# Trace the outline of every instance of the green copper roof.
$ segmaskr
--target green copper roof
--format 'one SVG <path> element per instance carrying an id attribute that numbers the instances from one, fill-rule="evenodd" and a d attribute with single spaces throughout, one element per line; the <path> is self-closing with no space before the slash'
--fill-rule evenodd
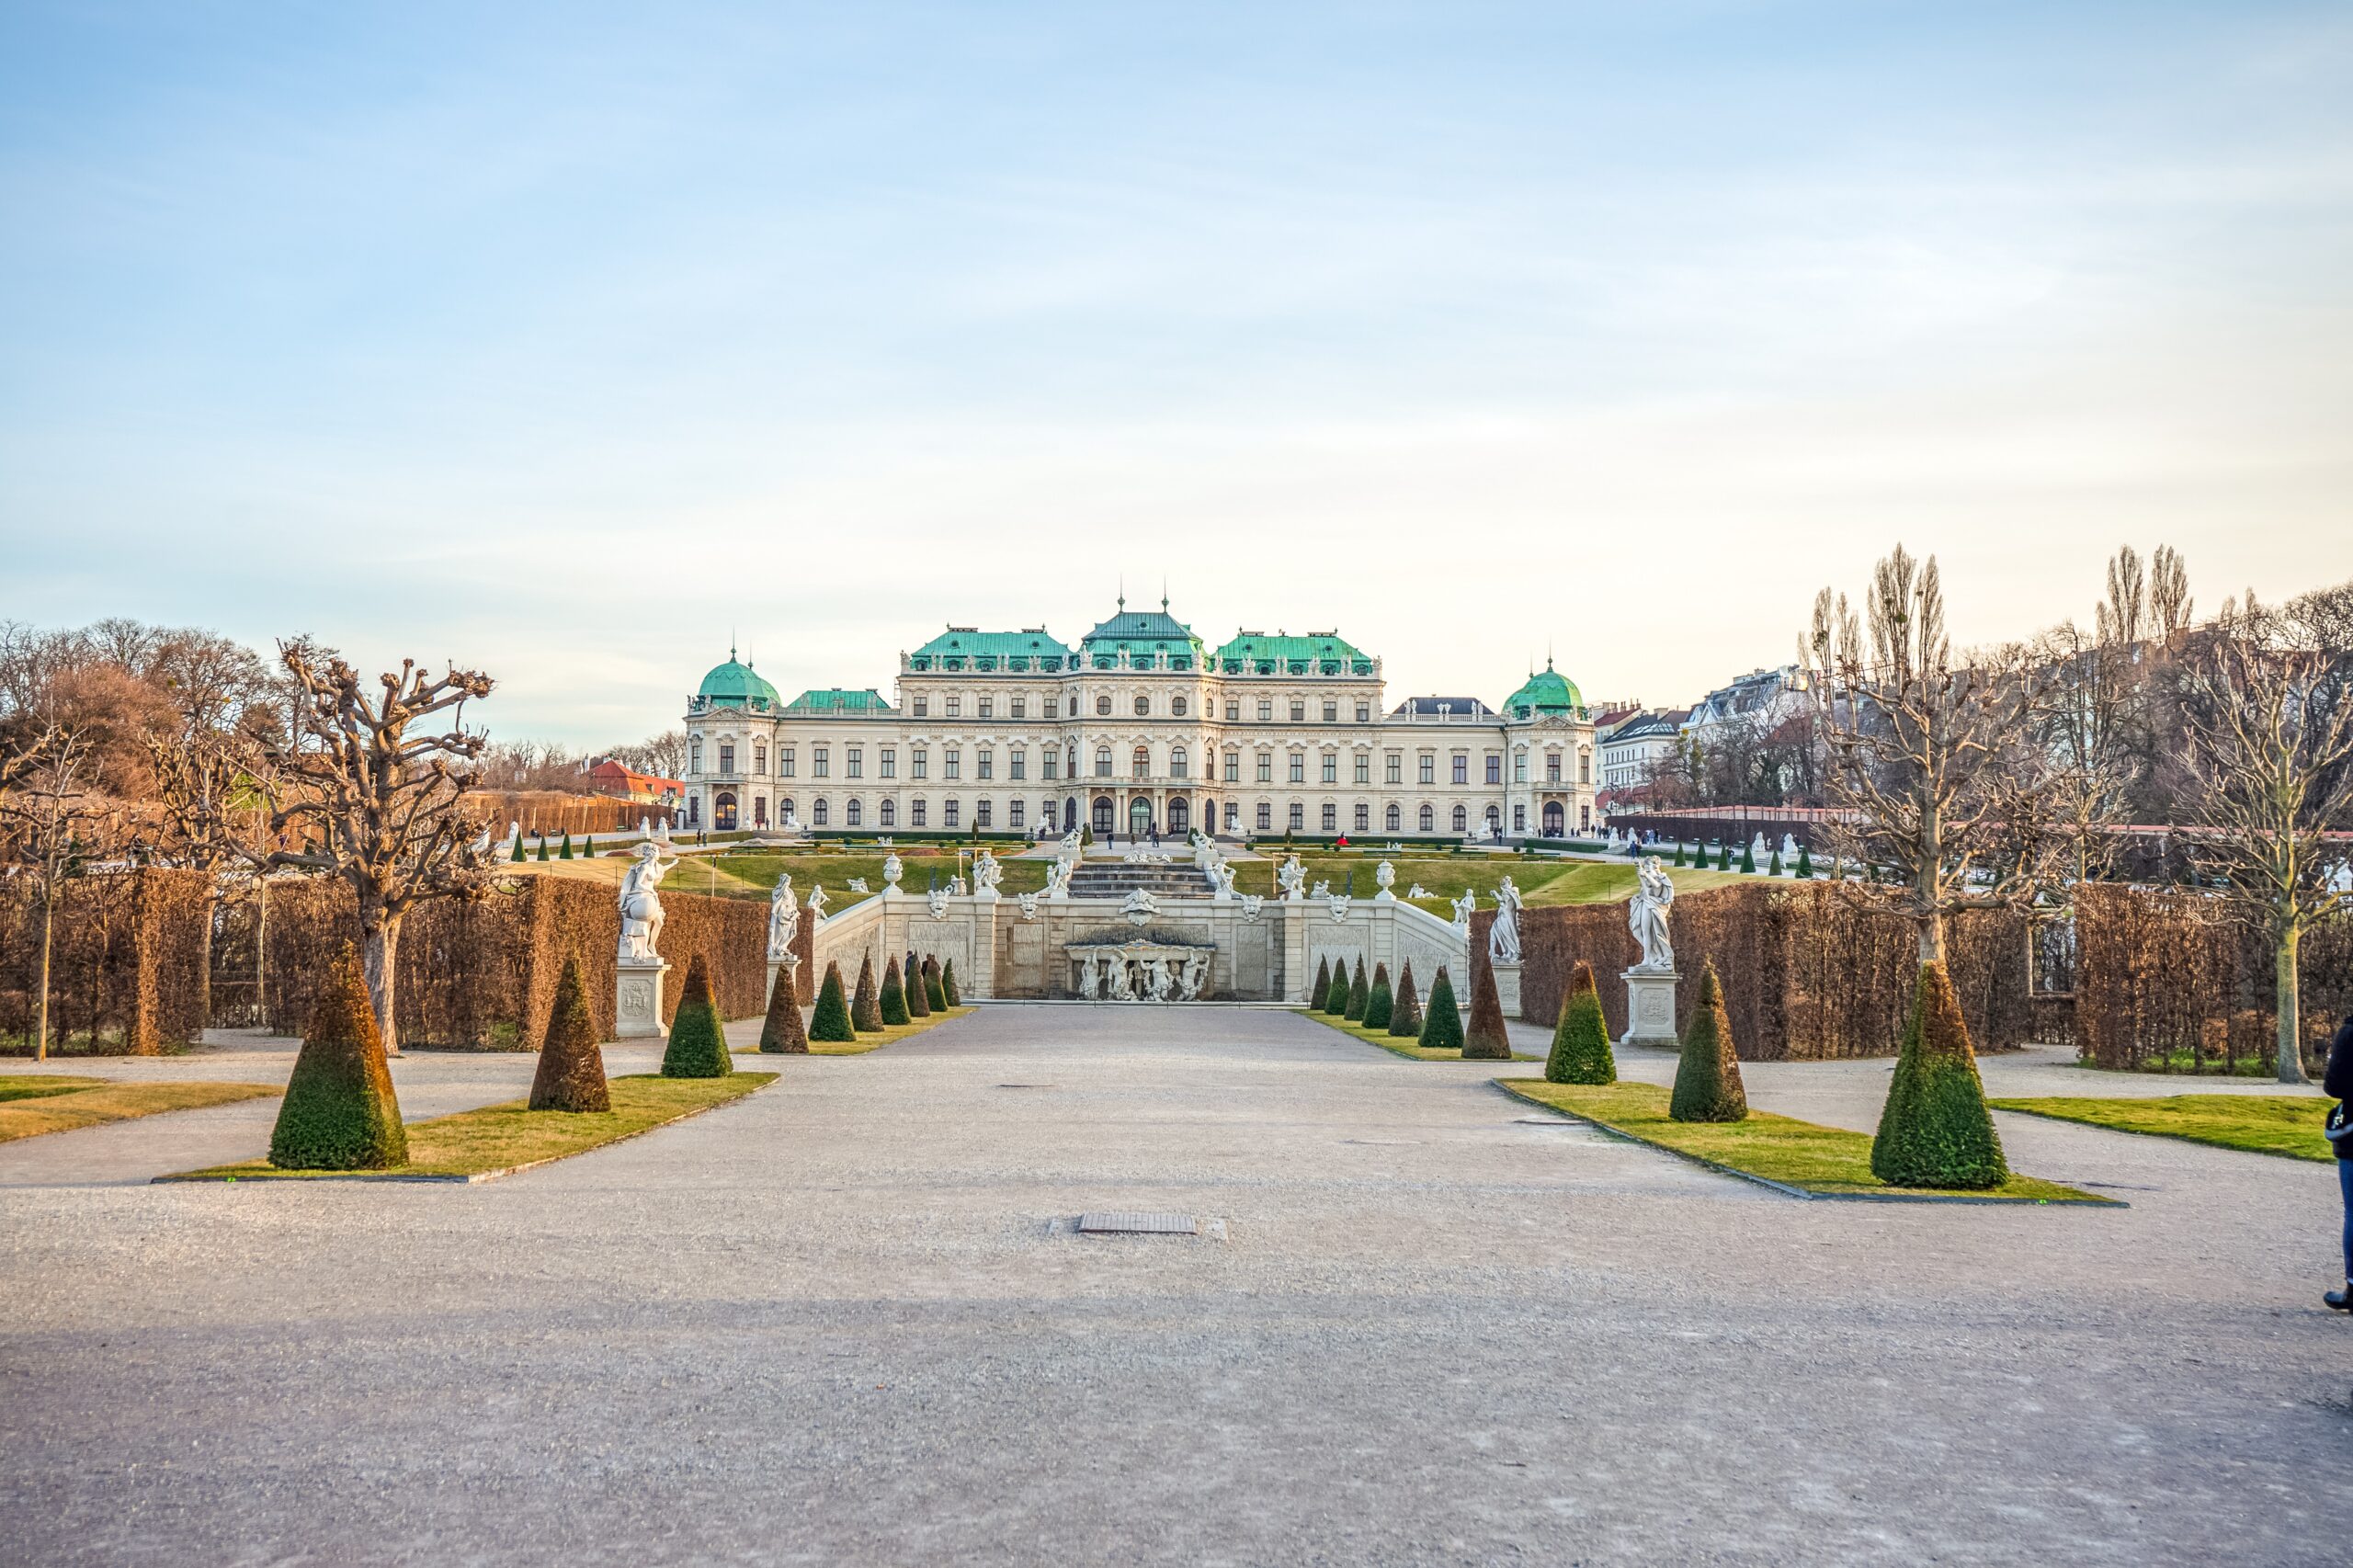
<path id="1" fill-rule="evenodd" d="M 893 710 L 876 689 L 812 688 L 803 692 L 786 707 L 786 712 L 801 713 L 888 714 Z"/>
<path id="2" fill-rule="evenodd" d="M 1371 657 L 1334 632 L 1290 635 L 1242 631 L 1215 652 L 1219 670 L 1233 674 L 1370 674 Z"/>
<path id="3" fill-rule="evenodd" d="M 1505 711 L 1513 718 L 1528 718 L 1538 712 L 1561 711 L 1583 708 L 1582 697 L 1574 684 L 1556 673 L 1549 658 L 1545 670 L 1533 675 L 1504 702 Z"/>
<path id="4" fill-rule="evenodd" d="M 941 634 L 929 640 L 908 657 L 911 669 L 1035 670 L 1056 671 L 1068 667 L 1074 653 L 1040 628 L 1007 632 L 983 632 L 974 628 L 950 626 Z"/>
<path id="5" fill-rule="evenodd" d="M 1167 655 L 1170 668 L 1196 668 L 1205 651 L 1201 640 L 1166 612 L 1165 603 L 1162 611 L 1125 611 L 1123 601 L 1117 614 L 1094 627 L 1081 642 L 1081 652 L 1095 667 L 1112 667 L 1121 651 L 1134 656 Z"/>
<path id="6" fill-rule="evenodd" d="M 755 672 L 749 665 L 738 661 L 732 653 L 729 661 L 712 669 L 703 679 L 697 694 L 706 704 L 776 707 L 781 699 L 772 685 Z"/>

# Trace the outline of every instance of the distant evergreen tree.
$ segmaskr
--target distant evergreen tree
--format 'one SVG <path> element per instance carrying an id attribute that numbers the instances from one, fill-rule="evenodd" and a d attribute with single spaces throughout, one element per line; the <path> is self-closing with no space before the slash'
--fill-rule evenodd
<path id="1" fill-rule="evenodd" d="M 881 983 L 878 1004 L 881 1021 L 884 1026 L 902 1026 L 911 1021 L 905 987 L 903 981 L 898 959 L 894 955 L 888 962 Z"/>
<path id="2" fill-rule="evenodd" d="M 1427 1050 L 1461 1050 L 1463 1042 L 1461 1017 L 1446 967 L 1441 965 L 1433 983 L 1418 1043 Z"/>
<path id="3" fill-rule="evenodd" d="M 1893 1186 L 1980 1190 L 1999 1186 L 2010 1175 L 1999 1139 L 1992 1124 L 1967 1028 L 1944 964 L 1923 964 L 1911 1012 L 1872 1150 L 1872 1171 Z"/>
<path id="4" fill-rule="evenodd" d="M 1324 1010 L 1326 999 L 1330 991 L 1330 963 L 1327 956 L 1319 956 L 1319 966 L 1310 995 L 1313 1005 L 1318 1010 Z"/>
<path id="5" fill-rule="evenodd" d="M 807 1030 L 808 1037 L 813 1042 L 847 1043 L 855 1041 L 856 1034 L 837 962 L 829 960 Z"/>
<path id="6" fill-rule="evenodd" d="M 935 956 L 926 955 L 922 961 L 922 971 L 927 1001 L 933 1012 L 945 1012 L 949 1006 L 944 985 L 941 967 Z"/>
<path id="7" fill-rule="evenodd" d="M 1347 1020 L 1358 1021 L 1363 1018 L 1370 994 L 1365 967 L 1360 955 L 1357 960 L 1343 1015 Z"/>
<path id="8" fill-rule="evenodd" d="M 862 955 L 861 969 L 852 999 L 850 1016 L 853 1028 L 861 1032 L 877 1032 L 884 1026 L 880 1010 L 876 980 L 870 951 Z"/>
<path id="9" fill-rule="evenodd" d="M 517 863 L 524 862 L 529 858 L 524 846 L 522 832 L 518 825 L 514 838 L 510 860 Z"/>
<path id="10" fill-rule="evenodd" d="M 1811 860 L 1809 847 L 1802 843 L 1795 869 L 1797 877 L 1802 880 L 1811 880 L 1815 876 L 1814 869 Z"/>
<path id="11" fill-rule="evenodd" d="M 1720 846 L 1717 868 L 1721 871 L 1727 871 L 1731 869 L 1731 855 L 1729 843 L 1725 843 Z"/>
<path id="12" fill-rule="evenodd" d="M 268 1161 L 278 1168 L 344 1170 L 389 1168 L 407 1163 L 405 1134 L 373 1009 L 355 949 L 347 942 L 328 963 L 324 986 L 307 1021 L 301 1044 L 271 1133 Z"/>
<path id="13" fill-rule="evenodd" d="M 1768 875 L 1776 878 L 1782 876 L 1784 869 L 1778 846 L 1772 851 Z"/>
<path id="14" fill-rule="evenodd" d="M 1753 846 L 1744 842 L 1739 868 L 1742 872 L 1753 874 L 1756 869 L 1753 855 Z"/>
<path id="15" fill-rule="evenodd" d="M 1330 986 L 1322 1009 L 1329 1016 L 1345 1017 L 1349 992 L 1348 976 L 1346 960 L 1334 965 Z"/>
<path id="16" fill-rule="evenodd" d="M 1673 867 L 1679 869 L 1685 867 L 1687 863 L 1685 846 L 1678 839 L 1674 858 L 1672 862 Z"/>
<path id="17" fill-rule="evenodd" d="M 572 860 L 574 857 L 571 839 L 567 829 L 563 834 L 560 849 L 557 858 L 564 860 Z"/>
<path id="18" fill-rule="evenodd" d="M 940 973 L 941 990 L 947 1006 L 951 1008 L 961 1006 L 961 994 L 956 980 L 951 958 L 943 964 Z"/>
<path id="19" fill-rule="evenodd" d="M 537 850 L 537 860 L 541 863 L 547 862 L 550 858 L 548 845 L 543 832 L 538 836 Z"/>
<path id="20" fill-rule="evenodd" d="M 932 1013 L 920 965 L 915 954 L 910 949 L 903 972 L 907 1012 L 911 1019 L 929 1017 Z"/>
<path id="21" fill-rule="evenodd" d="M 1394 1001 L 1385 963 L 1376 965 L 1361 1021 L 1367 1029 L 1387 1030 L 1393 1016 Z"/>
<path id="22" fill-rule="evenodd" d="M 1402 967 L 1388 1032 L 1393 1038 L 1417 1039 L 1422 1031 L 1422 1012 L 1409 960 Z"/>
<path id="23" fill-rule="evenodd" d="M 582 853 L 584 858 L 593 858 L 596 855 L 596 848 L 593 835 L 585 839 Z"/>

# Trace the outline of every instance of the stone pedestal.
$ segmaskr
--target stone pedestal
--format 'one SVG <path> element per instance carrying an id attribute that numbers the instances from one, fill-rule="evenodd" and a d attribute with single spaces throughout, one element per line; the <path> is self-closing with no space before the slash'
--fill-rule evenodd
<path id="1" fill-rule="evenodd" d="M 1521 962 L 1491 961 L 1491 968 L 1501 1009 L 1506 1019 L 1520 1017 L 1521 994 Z"/>
<path id="2" fill-rule="evenodd" d="M 616 1034 L 618 1039 L 664 1038 L 665 1031 L 662 1021 L 665 978 L 670 964 L 660 960 L 649 964 L 623 960 L 617 964 Z"/>
<path id="3" fill-rule="evenodd" d="M 1621 975 L 1628 988 L 1628 1029 L 1618 1043 L 1621 1045 L 1643 1045 L 1677 1048 L 1680 1044 L 1676 1030 L 1676 986 L 1680 975 L 1673 972 L 1650 972 L 1630 970 Z"/>
<path id="4" fill-rule="evenodd" d="M 763 1001 L 764 1008 L 767 999 L 773 998 L 779 972 L 790 967 L 796 974 L 800 960 L 797 954 L 790 954 L 780 958 L 770 958 L 767 965 L 767 989 Z M 811 999 L 798 996 L 798 990 L 796 985 L 796 997 L 805 1003 Z"/>

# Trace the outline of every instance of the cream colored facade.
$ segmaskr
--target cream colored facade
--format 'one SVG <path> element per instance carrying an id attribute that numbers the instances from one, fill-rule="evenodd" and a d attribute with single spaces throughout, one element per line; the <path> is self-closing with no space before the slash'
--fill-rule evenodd
<path id="1" fill-rule="evenodd" d="M 1381 662 L 1329 633 L 1300 637 L 1243 633 L 1213 652 L 1165 613 L 1122 608 L 1071 648 L 1038 630 L 994 634 L 956 627 L 901 658 L 893 702 L 872 690 L 813 690 L 790 702 L 733 657 L 708 676 L 685 715 L 690 743 L 684 824 L 715 830 L 776 828 L 790 817 L 810 831 L 908 834 L 1060 832 L 1086 822 L 1097 834 L 1173 835 L 1208 824 L 1227 836 L 1425 838 L 1565 835 L 1592 828 L 1598 765 L 1593 726 L 1574 686 L 1547 668 L 1495 710 L 1472 698 L 1416 698 L 1386 710 Z"/>

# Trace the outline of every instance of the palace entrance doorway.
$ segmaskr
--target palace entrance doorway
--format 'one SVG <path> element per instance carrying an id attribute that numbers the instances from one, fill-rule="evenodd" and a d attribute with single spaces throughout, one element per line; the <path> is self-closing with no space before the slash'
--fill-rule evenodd
<path id="1" fill-rule="evenodd" d="M 1108 796 L 1098 796 L 1092 801 L 1092 831 L 1098 835 L 1108 835 L 1113 830 L 1115 821 L 1114 812 L 1114 803 Z"/>
<path id="2" fill-rule="evenodd" d="M 1152 832 L 1153 817 L 1151 802 L 1146 798 L 1139 797 L 1131 800 L 1129 811 L 1129 831 L 1131 837 L 1142 837 Z"/>

